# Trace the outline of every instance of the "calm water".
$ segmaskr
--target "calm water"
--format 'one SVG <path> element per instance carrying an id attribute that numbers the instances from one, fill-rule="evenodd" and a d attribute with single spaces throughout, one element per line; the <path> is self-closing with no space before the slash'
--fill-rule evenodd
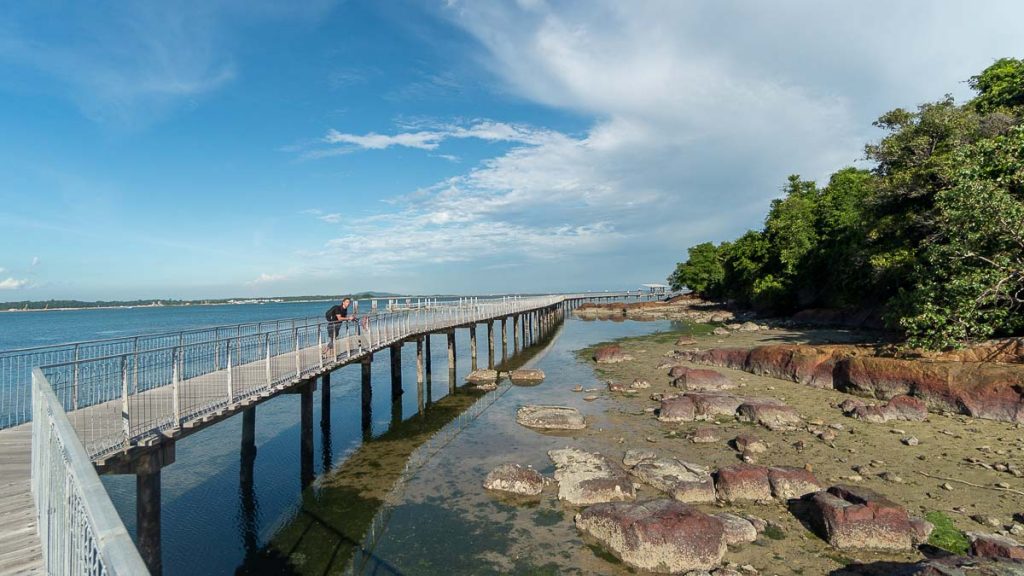
<path id="1" fill-rule="evenodd" d="M 531 571 L 551 555 L 550 542 L 523 547 L 524 537 L 512 531 L 531 530 L 530 518 L 537 517 L 535 529 L 553 524 L 543 510 L 517 516 L 517 508 L 484 495 L 478 484 L 491 466 L 510 459 L 543 467 L 546 450 L 565 441 L 515 426 L 514 409 L 524 402 L 576 403 L 585 413 L 601 409 L 599 403 L 587 404 L 566 390 L 577 383 L 596 385 L 590 367 L 578 362 L 572 352 L 595 342 L 673 328 L 669 322 L 583 322 L 569 319 L 552 340 L 526 352 L 549 377 L 542 385 L 528 388 L 511 387 L 409 479 L 401 474 L 407 455 L 481 396 L 461 389 L 450 397 L 444 336 L 432 338 L 432 386 L 424 390 L 426 410 L 420 414 L 415 379 L 415 345 L 407 345 L 403 355 L 405 393 L 399 403 L 390 402 L 390 356 L 378 353 L 374 361 L 370 431 L 361 428 L 360 367 L 350 366 L 333 372 L 328 420 L 322 421 L 321 391 L 314 393 L 314 459 L 317 482 L 303 490 L 300 475 L 299 395 L 284 395 L 259 405 L 256 410 L 256 454 L 252 488 L 241 482 L 241 416 L 236 416 L 178 442 L 176 462 L 163 470 L 162 518 L 164 570 L 166 574 L 291 573 L 334 573 L 347 564 L 371 520 L 382 513 L 381 498 L 364 496 L 367 485 L 395 500 L 395 480 L 401 477 L 397 506 L 387 508 L 386 528 L 373 547 L 371 568 L 381 573 L 426 574 L 464 574 Z M 281 304 L 0 314 L 0 349 L 163 330 L 323 314 L 325 303 Z M 104 476 L 104 481 L 130 532 L 135 524 L 134 476 Z M 458 331 L 456 382 L 461 386 L 470 369 L 468 331 Z M 478 329 L 480 363 L 486 364 L 486 330 Z"/>

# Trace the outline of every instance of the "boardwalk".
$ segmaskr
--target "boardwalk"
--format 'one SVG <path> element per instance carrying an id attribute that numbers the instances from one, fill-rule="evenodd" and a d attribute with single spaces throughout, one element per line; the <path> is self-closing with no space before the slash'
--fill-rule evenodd
<path id="1" fill-rule="evenodd" d="M 25 424 L 0 432 L 0 575 L 27 574 L 43 574 L 41 544 L 37 529 L 36 512 L 30 492 L 31 425 Z"/>
<path id="2" fill-rule="evenodd" d="M 174 461 L 174 443 L 179 439 L 285 392 L 301 392 L 303 429 L 312 417 L 312 382 L 323 375 L 323 387 L 329 387 L 329 372 L 353 363 L 362 363 L 364 388 L 369 386 L 369 361 L 376 352 L 390 350 L 392 362 L 392 395 L 402 394 L 400 351 L 405 343 L 416 342 L 418 381 L 423 379 L 423 345 L 432 333 L 447 334 L 449 369 L 453 369 L 456 356 L 454 330 L 468 328 L 473 336 L 472 359 L 476 363 L 475 331 L 478 324 L 486 324 L 491 362 L 494 354 L 494 322 L 501 322 L 502 345 L 506 338 L 505 322 L 510 319 L 516 348 L 521 338 L 524 345 L 552 328 L 561 309 L 587 297 L 546 296 L 523 299 L 474 300 L 454 306 L 417 307 L 374 315 L 363 326 L 347 323 L 342 334 L 328 347 L 328 326 L 317 323 L 220 338 L 189 342 L 182 338 L 169 340 L 178 344 L 149 349 L 118 349 L 108 354 L 55 363 L 37 370 L 34 376 L 51 411 L 59 412 L 54 428 L 59 436 L 48 461 L 64 467 L 51 475 L 58 480 L 58 492 L 72 499 L 69 504 L 54 503 L 49 524 L 37 529 L 37 516 L 30 488 L 32 426 L 26 423 L 0 431 L 0 574 L 28 574 L 45 572 L 39 530 L 48 531 L 71 546 L 81 546 L 83 541 L 97 549 L 62 551 L 63 562 L 92 564 L 92 557 L 104 558 L 102 535 L 91 532 L 94 517 L 101 518 L 112 541 L 130 543 L 104 491 L 99 512 L 81 511 L 76 497 L 88 508 L 100 483 L 88 464 L 84 480 L 81 466 L 73 471 L 75 463 L 91 460 L 100 471 L 138 474 L 138 545 L 153 572 L 160 572 L 159 551 L 160 468 Z M 116 562 L 126 558 L 123 544 L 111 551 Z M 70 440 L 59 435 L 74 436 L 72 454 L 59 455 Z M 62 478 L 72 479 L 65 490 Z M 598 296 L 602 298 L 622 297 L 618 294 Z M 141 501 L 148 492 L 154 500 Z"/>

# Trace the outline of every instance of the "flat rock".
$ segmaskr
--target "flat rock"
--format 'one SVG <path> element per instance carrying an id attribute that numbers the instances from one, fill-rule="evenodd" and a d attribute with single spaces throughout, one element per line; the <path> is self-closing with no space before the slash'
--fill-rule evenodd
<path id="1" fill-rule="evenodd" d="M 725 392 L 709 391 L 685 392 L 684 396 L 689 397 L 694 403 L 697 419 L 712 420 L 719 416 L 734 416 L 739 406 L 743 404 L 746 400 Z"/>
<path id="2" fill-rule="evenodd" d="M 771 501 L 773 496 L 771 484 L 767 468 L 757 466 L 737 465 L 719 469 L 715 475 L 715 486 L 718 497 L 725 502 L 747 501 L 764 502 Z"/>
<path id="3" fill-rule="evenodd" d="M 514 370 L 509 373 L 510 380 L 515 384 L 527 384 L 538 383 L 544 380 L 545 376 L 544 371 L 537 369 L 517 369 L 519 370 Z"/>
<path id="4" fill-rule="evenodd" d="M 793 430 L 800 422 L 800 416 L 794 408 L 772 399 L 749 399 L 737 408 L 737 416 L 740 421 L 755 422 L 771 430 Z"/>
<path id="5" fill-rule="evenodd" d="M 672 396 L 661 399 L 658 420 L 664 422 L 687 422 L 694 421 L 696 417 L 696 407 L 693 399 L 687 396 Z"/>
<path id="6" fill-rule="evenodd" d="M 624 353 L 620 346 L 614 344 L 612 345 L 604 346 L 596 349 L 593 358 L 595 362 L 602 364 L 618 363 L 633 359 L 630 355 Z"/>
<path id="7" fill-rule="evenodd" d="M 619 465 L 603 455 L 572 448 L 548 451 L 550 459 L 555 463 L 556 469 L 554 476 L 559 485 L 558 498 L 575 505 L 587 505 L 605 502 L 631 500 L 635 499 L 635 489 L 631 478 Z"/>
<path id="8" fill-rule="evenodd" d="M 761 329 L 759 325 L 753 322 L 748 321 L 741 324 L 737 329 L 738 331 L 743 332 L 755 332 Z"/>
<path id="9" fill-rule="evenodd" d="M 544 479 L 542 475 L 532 468 L 524 467 L 518 464 L 508 463 L 493 469 L 484 480 L 483 487 L 490 490 L 509 493 L 518 495 L 533 496 L 539 495 L 542 491 L 544 486 Z"/>
<path id="10" fill-rule="evenodd" d="M 683 366 L 675 366 L 670 371 L 669 376 L 673 378 L 672 385 L 679 388 L 696 391 L 705 390 L 724 390 L 733 389 L 738 386 L 724 375 L 714 370 L 701 368 L 690 368 Z"/>
<path id="11" fill-rule="evenodd" d="M 803 468 L 789 467 L 772 467 L 767 470 L 773 497 L 785 500 L 801 498 L 806 495 L 820 491 L 822 486 L 813 473 Z"/>
<path id="12" fill-rule="evenodd" d="M 676 341 L 675 346 L 692 346 L 697 344 L 697 342 L 694 338 L 687 336 L 682 336 Z"/>
<path id="13" fill-rule="evenodd" d="M 708 426 L 703 426 L 696 429 L 691 436 L 691 441 L 695 443 L 711 443 L 718 442 L 720 439 L 718 430 L 714 427 Z"/>
<path id="14" fill-rule="evenodd" d="M 705 467 L 673 458 L 643 459 L 630 469 L 629 473 L 640 481 L 664 492 L 671 494 L 676 485 L 681 482 L 695 482 L 700 483 L 712 480 L 709 471 Z"/>
<path id="15" fill-rule="evenodd" d="M 742 453 L 748 453 L 757 454 L 767 452 L 768 446 L 764 441 L 757 437 L 750 434 L 740 434 L 733 441 L 735 449 Z"/>
<path id="16" fill-rule="evenodd" d="M 731 513 L 719 513 L 714 515 L 717 518 L 722 521 L 723 525 L 726 543 L 731 546 L 756 541 L 758 532 L 753 524 L 747 519 Z"/>
<path id="17" fill-rule="evenodd" d="M 914 541 L 914 529 L 905 508 L 889 500 L 880 494 L 865 488 L 850 486 L 833 486 L 827 490 L 815 493 L 807 497 L 811 505 L 811 521 L 818 531 L 833 547 L 844 550 L 909 550 Z"/>
<path id="18" fill-rule="evenodd" d="M 1024 561 L 1024 549 L 1019 542 L 1012 538 L 995 534 L 968 532 L 967 536 L 970 542 L 970 548 L 969 553 L 973 556 L 988 558 L 999 558 L 1017 561 Z"/>
<path id="19" fill-rule="evenodd" d="M 727 549 L 724 527 L 721 520 L 702 512 L 691 506 L 669 499 L 661 499 L 638 503 L 609 503 L 589 507 L 576 517 L 576 526 L 583 533 L 597 540 L 601 545 L 629 566 L 650 572 L 678 574 L 696 570 L 709 570 L 718 566 Z"/>
<path id="20" fill-rule="evenodd" d="M 517 422 L 524 426 L 536 429 L 561 430 L 579 430 L 586 428 L 586 421 L 576 408 L 557 406 L 545 406 L 529 405 L 520 407 L 516 415 Z"/>
<path id="21" fill-rule="evenodd" d="M 631 467 L 645 460 L 652 460 L 657 458 L 657 454 L 653 450 L 635 449 L 628 449 L 623 458 L 623 466 Z"/>
<path id="22" fill-rule="evenodd" d="M 493 383 L 498 379 L 499 375 L 496 370 L 485 370 L 475 370 L 469 373 L 466 378 L 466 381 L 477 384 Z"/>

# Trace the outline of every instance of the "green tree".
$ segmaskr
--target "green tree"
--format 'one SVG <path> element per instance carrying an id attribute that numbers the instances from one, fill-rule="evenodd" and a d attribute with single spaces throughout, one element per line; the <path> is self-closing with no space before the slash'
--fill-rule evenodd
<path id="1" fill-rule="evenodd" d="M 679 290 L 685 287 L 705 297 L 715 297 L 720 295 L 724 273 L 719 249 L 712 243 L 708 242 L 688 248 L 688 260 L 678 264 L 674 272 L 668 279 L 673 290 Z"/>
<path id="2" fill-rule="evenodd" d="M 1002 108 L 1008 108 L 1024 106 L 1024 60 L 1012 58 L 1001 58 L 979 74 L 970 78 L 968 82 L 971 87 L 978 92 L 978 96 L 972 101 L 973 107 L 980 112 L 987 112 Z"/>
<path id="3" fill-rule="evenodd" d="M 908 314 L 899 319 L 900 325 L 907 331 L 910 344 L 932 348 L 958 346 L 967 341 L 987 338 L 995 334 L 1014 332 L 1024 327 L 1021 311 L 1024 304 L 1024 127 L 1018 127 L 1009 134 L 975 144 L 957 155 L 957 169 L 952 187 L 937 194 L 936 234 L 927 245 L 921 269 L 922 282 L 908 295 Z"/>

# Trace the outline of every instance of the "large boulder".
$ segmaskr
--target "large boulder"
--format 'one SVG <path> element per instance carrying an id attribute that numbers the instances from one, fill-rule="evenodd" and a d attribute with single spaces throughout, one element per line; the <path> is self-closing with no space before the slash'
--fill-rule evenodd
<path id="1" fill-rule="evenodd" d="M 853 400 L 847 400 L 839 407 L 849 414 L 866 422 L 883 423 L 894 420 L 915 421 L 923 421 L 927 416 L 927 408 L 924 402 L 919 399 L 905 395 L 898 395 L 881 405 L 869 405 Z"/>
<path id="2" fill-rule="evenodd" d="M 614 344 L 600 347 L 595 350 L 593 358 L 595 362 L 602 364 L 608 364 L 621 362 L 631 360 L 631 356 L 625 353 L 619 345 Z"/>
<path id="3" fill-rule="evenodd" d="M 492 470 L 486 477 L 483 484 L 484 488 L 489 490 L 527 496 L 536 496 L 542 492 L 544 485 L 544 477 L 535 470 L 520 465 L 508 463 L 500 466 Z"/>
<path id="4" fill-rule="evenodd" d="M 737 416 L 740 421 L 757 423 L 771 430 L 791 430 L 801 423 L 800 417 L 795 409 L 777 400 L 764 398 L 749 399 L 737 408 Z"/>
<path id="5" fill-rule="evenodd" d="M 757 529 L 749 520 L 731 513 L 723 513 L 713 515 L 721 521 L 722 521 L 727 545 L 731 546 L 756 541 L 758 534 Z"/>
<path id="6" fill-rule="evenodd" d="M 907 550 L 913 546 L 915 531 L 906 509 L 870 489 L 847 486 L 834 486 L 826 490 L 807 496 L 811 505 L 812 523 L 823 537 L 834 547 L 845 550 Z"/>
<path id="7" fill-rule="evenodd" d="M 696 407 L 693 399 L 687 396 L 669 396 L 661 400 L 660 407 L 658 414 L 658 420 L 664 422 L 690 422 L 695 420 L 696 416 Z"/>
<path id="8" fill-rule="evenodd" d="M 771 484 L 767 468 L 757 466 L 741 465 L 736 465 L 719 469 L 715 475 L 715 486 L 718 497 L 725 502 L 749 501 L 764 502 L 771 501 L 773 496 Z"/>
<path id="9" fill-rule="evenodd" d="M 695 409 L 695 418 L 705 420 L 713 420 L 719 416 L 734 416 L 738 407 L 746 401 L 746 399 L 723 392 L 707 391 L 701 391 L 697 392 L 688 392 L 683 395 L 689 398 L 693 401 Z"/>
<path id="10" fill-rule="evenodd" d="M 785 500 L 800 498 L 808 494 L 815 493 L 823 488 L 813 473 L 803 468 L 789 467 L 770 467 L 767 472 L 773 495 L 777 498 Z"/>
<path id="11" fill-rule="evenodd" d="M 1024 561 L 1024 546 L 1012 538 L 996 534 L 968 532 L 967 536 L 970 542 L 970 548 L 969 553 L 973 556 L 988 558 L 997 558 L 1018 561 Z"/>
<path id="12" fill-rule="evenodd" d="M 517 422 L 524 426 L 536 429 L 549 430 L 578 430 L 586 428 L 585 418 L 574 408 L 558 406 L 547 406 L 529 405 L 520 407 L 516 415 Z"/>
<path id="13" fill-rule="evenodd" d="M 670 372 L 670 377 L 673 378 L 672 385 L 676 387 L 688 390 L 724 390 L 736 388 L 736 384 L 724 375 L 714 370 L 695 368 L 690 368 L 683 366 L 674 366 Z"/>
<path id="14" fill-rule="evenodd" d="M 698 570 L 709 570 L 718 566 L 727 549 L 724 529 L 721 520 L 702 512 L 691 506 L 669 499 L 661 499 L 640 503 L 609 503 L 589 507 L 576 517 L 575 524 L 581 532 L 595 539 L 605 548 L 629 566 L 650 572 L 678 574 Z"/>
<path id="15" fill-rule="evenodd" d="M 587 505 L 605 502 L 631 500 L 635 499 L 635 490 L 632 480 L 622 467 L 603 455 L 572 448 L 548 451 L 549 456 L 557 467 L 554 476 L 559 485 L 558 498 L 575 505 Z"/>
<path id="16" fill-rule="evenodd" d="M 641 460 L 630 469 L 629 473 L 640 481 L 666 493 L 678 500 L 691 503 L 704 502 L 714 502 L 716 497 L 713 480 L 708 469 L 704 467 L 673 458 L 655 458 Z"/>

